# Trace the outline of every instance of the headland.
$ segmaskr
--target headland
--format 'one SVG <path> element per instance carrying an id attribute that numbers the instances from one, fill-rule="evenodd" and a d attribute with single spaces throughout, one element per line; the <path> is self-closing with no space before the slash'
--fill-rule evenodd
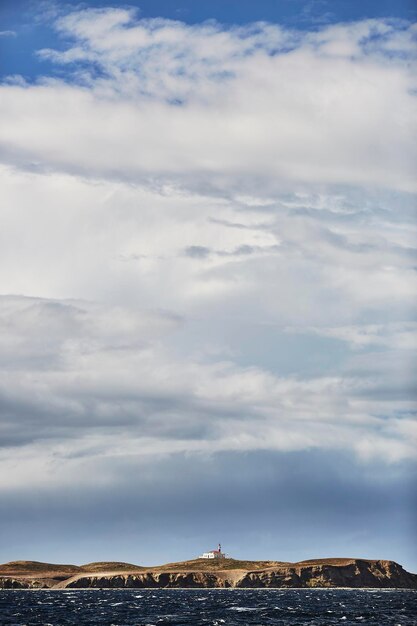
<path id="1" fill-rule="evenodd" d="M 406 571 L 398 563 L 388 560 L 373 560 L 350 558 L 315 559 L 293 563 L 277 561 L 245 561 L 227 558 L 212 561 L 200 558 L 181 562 L 149 567 L 120 562 L 100 562 L 81 565 L 68 565 L 52 564 L 33 561 L 14 561 L 0 565 L 0 589 L 26 589 L 139 588 L 333 588 L 392 588 L 417 589 L 417 575 Z"/>

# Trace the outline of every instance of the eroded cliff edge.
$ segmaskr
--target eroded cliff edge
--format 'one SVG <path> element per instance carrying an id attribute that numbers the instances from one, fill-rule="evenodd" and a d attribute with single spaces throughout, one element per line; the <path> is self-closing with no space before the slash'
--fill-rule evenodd
<path id="1" fill-rule="evenodd" d="M 0 589 L 73 588 L 243 588 L 340 587 L 363 588 L 398 588 L 417 589 L 417 575 L 408 572 L 395 562 L 384 560 L 344 559 L 324 559 L 294 563 L 268 562 L 245 562 L 228 559 L 220 563 L 209 563 L 198 560 L 150 568 L 118 563 L 91 564 L 83 566 L 66 566 L 39 564 L 34 569 L 33 562 L 27 562 L 26 571 L 24 566 L 17 567 L 13 563 L 0 566 Z"/>

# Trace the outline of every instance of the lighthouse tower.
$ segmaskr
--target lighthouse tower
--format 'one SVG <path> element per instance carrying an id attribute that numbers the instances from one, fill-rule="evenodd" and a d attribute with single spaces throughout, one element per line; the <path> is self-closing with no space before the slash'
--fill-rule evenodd
<path id="1" fill-rule="evenodd" d="M 198 558 L 209 559 L 222 559 L 226 557 L 225 553 L 223 553 L 221 549 L 221 545 L 219 542 L 217 550 L 212 550 L 204 553 Z"/>

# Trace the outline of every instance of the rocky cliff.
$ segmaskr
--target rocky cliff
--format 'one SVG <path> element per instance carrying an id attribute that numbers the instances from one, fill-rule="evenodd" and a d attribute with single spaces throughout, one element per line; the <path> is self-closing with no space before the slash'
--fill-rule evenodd
<path id="1" fill-rule="evenodd" d="M 313 564 L 295 564 L 291 566 L 276 568 L 262 571 L 248 572 L 236 583 L 236 587 L 322 587 L 379 588 L 417 588 L 417 575 L 408 573 L 397 563 L 390 561 L 372 561 L 353 559 L 337 564 L 327 563 Z"/>
<path id="2" fill-rule="evenodd" d="M 325 559 L 295 563 L 263 562 L 240 562 L 229 559 L 224 562 L 212 563 L 193 561 L 152 568 L 143 568 L 126 564 L 90 564 L 90 566 L 65 566 L 65 572 L 60 572 L 57 565 L 46 567 L 42 577 L 38 568 L 36 572 L 20 572 L 13 576 L 4 574 L 4 566 L 0 566 L 0 588 L 7 589 L 66 588 L 237 588 L 345 587 L 358 588 L 410 588 L 417 589 L 417 575 L 407 572 L 398 564 L 392 561 L 352 559 Z M 107 570 L 100 572 L 100 565 Z"/>

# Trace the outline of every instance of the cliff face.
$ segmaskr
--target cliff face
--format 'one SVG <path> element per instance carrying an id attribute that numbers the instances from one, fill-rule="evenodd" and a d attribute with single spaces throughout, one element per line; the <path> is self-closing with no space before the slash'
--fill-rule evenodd
<path id="1" fill-rule="evenodd" d="M 353 560 L 345 565 L 298 565 L 257 572 L 248 572 L 236 583 L 237 587 L 326 587 L 375 588 L 417 588 L 417 575 L 408 573 L 397 563 L 389 561 L 371 561 Z"/>
<path id="2" fill-rule="evenodd" d="M 53 579 L 39 579 L 19 578 L 5 577 L 1 576 L 0 579 L 0 589 L 46 589 L 54 587 L 57 583 L 57 580 Z"/>
<path id="3" fill-rule="evenodd" d="M 4 575 L 0 568 L 0 589 L 73 588 L 248 588 L 334 587 L 367 588 L 404 588 L 417 589 L 417 575 L 409 573 L 393 561 L 350 559 L 323 559 L 318 561 L 309 561 L 297 563 L 262 564 L 255 562 L 247 562 L 243 568 L 241 562 L 229 562 L 225 568 L 221 563 L 211 565 L 195 562 L 175 564 L 148 569 L 137 567 L 129 572 L 125 570 L 100 572 L 96 571 L 86 571 L 88 566 L 76 568 L 77 574 L 67 568 L 65 573 L 45 568 L 44 575 L 9 575 Z"/>
<path id="4" fill-rule="evenodd" d="M 165 588 L 219 588 L 232 586 L 225 576 L 220 573 L 196 572 L 166 572 L 156 573 L 148 572 L 150 573 L 101 576 L 77 576 L 59 585 L 58 588 Z"/>
<path id="5" fill-rule="evenodd" d="M 390 561 L 371 561 L 353 560 L 342 565 L 323 564 L 313 565 L 303 565 L 297 564 L 251 571 L 229 570 L 210 572 L 193 571 L 187 572 L 150 572 L 114 575 L 77 575 L 57 585 L 58 588 L 84 588 L 88 587 L 103 588 L 222 588 L 230 587 L 249 588 L 329 587 L 417 588 L 417 575 L 408 573 L 399 565 Z"/>

